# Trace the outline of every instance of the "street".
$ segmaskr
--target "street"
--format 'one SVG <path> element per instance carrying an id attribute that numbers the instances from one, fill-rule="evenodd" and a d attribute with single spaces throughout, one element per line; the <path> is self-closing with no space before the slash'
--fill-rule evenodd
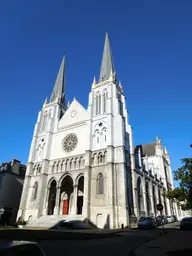
<path id="1" fill-rule="evenodd" d="M 124 231 L 115 235 L 112 237 L 100 239 L 80 240 L 75 240 L 49 241 L 38 241 L 39 244 L 44 251 L 45 251 L 46 255 L 51 256 L 63 255 L 67 256 L 70 255 L 77 256 L 82 255 L 86 256 L 87 255 L 96 256 L 106 255 L 104 256 L 113 255 L 131 255 L 132 250 L 136 247 L 144 243 L 159 237 L 161 232 L 161 227 L 151 230 L 141 230 L 135 229 Z M 168 236 L 174 235 L 174 232 L 178 232 L 177 227 L 176 229 L 177 223 L 167 224 L 165 227 Z"/>

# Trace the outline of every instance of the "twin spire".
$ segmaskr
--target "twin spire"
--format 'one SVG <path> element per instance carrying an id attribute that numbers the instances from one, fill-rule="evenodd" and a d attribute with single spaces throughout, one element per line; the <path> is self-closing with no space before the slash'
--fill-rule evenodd
<path id="1" fill-rule="evenodd" d="M 99 81 L 100 82 L 108 80 L 112 78 L 113 80 L 115 77 L 115 72 L 110 45 L 108 35 L 106 32 L 104 47 L 102 60 L 100 72 Z M 50 102 L 52 102 L 56 100 L 56 98 L 60 102 L 64 104 L 65 104 L 65 57 L 64 55 L 56 80 L 53 90 L 53 91 L 50 98 Z M 96 85 L 96 80 L 94 77 L 94 82 Z M 46 104 L 48 103 L 46 99 Z"/>
<path id="2" fill-rule="evenodd" d="M 61 64 L 56 80 L 53 90 L 52 94 L 51 95 L 50 102 L 52 102 L 56 100 L 57 98 L 61 103 L 65 103 L 65 55 L 62 60 Z"/>
<path id="3" fill-rule="evenodd" d="M 108 35 L 106 32 L 104 47 L 102 60 L 100 72 L 99 82 L 101 82 L 107 80 L 112 76 L 112 78 L 115 74 L 115 71 L 112 56 Z"/>

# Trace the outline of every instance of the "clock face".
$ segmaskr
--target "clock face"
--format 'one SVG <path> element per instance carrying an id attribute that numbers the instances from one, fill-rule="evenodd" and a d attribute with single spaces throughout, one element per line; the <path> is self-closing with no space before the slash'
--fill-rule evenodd
<path id="1" fill-rule="evenodd" d="M 77 136 L 74 134 L 68 134 L 64 139 L 63 147 L 66 152 L 69 152 L 74 150 L 78 142 Z"/>
<path id="2" fill-rule="evenodd" d="M 71 116 L 72 118 L 76 116 L 77 112 L 74 110 L 71 111 Z"/>

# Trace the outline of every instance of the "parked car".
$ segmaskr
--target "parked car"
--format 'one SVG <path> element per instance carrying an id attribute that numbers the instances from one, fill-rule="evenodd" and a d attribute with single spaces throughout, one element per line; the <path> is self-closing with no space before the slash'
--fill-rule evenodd
<path id="1" fill-rule="evenodd" d="M 156 217 L 159 217 L 161 220 L 161 222 L 163 225 L 168 224 L 168 221 L 166 216 L 164 215 L 161 216 L 160 214 L 159 216 Z"/>
<path id="2" fill-rule="evenodd" d="M 61 221 L 52 227 L 51 228 L 51 229 L 64 230 L 70 230 L 85 229 L 92 229 L 95 227 L 93 227 L 89 224 L 82 222 L 84 221 L 79 220 L 75 220 L 71 221 L 64 220 L 62 221 Z"/>
<path id="3" fill-rule="evenodd" d="M 168 224 L 168 220 L 166 215 L 163 215 L 162 218 L 163 224 Z"/>
<path id="4" fill-rule="evenodd" d="M 174 220 L 173 222 L 178 222 L 177 216 L 176 215 L 172 215 L 172 216 Z"/>
<path id="5" fill-rule="evenodd" d="M 162 224 L 162 220 L 161 216 L 157 216 L 156 219 L 157 226 L 160 226 Z"/>
<path id="6" fill-rule="evenodd" d="M 156 228 L 157 226 L 156 218 L 154 217 L 141 217 L 138 222 L 138 227 L 139 229 L 143 229 Z"/>
<path id="7" fill-rule="evenodd" d="M 3 256 L 21 256 L 30 255 L 41 256 L 45 256 L 45 254 L 43 251 L 36 242 L 26 241 L 21 241 L 13 240 L 15 241 L 5 240 L 1 240 L 0 243 L 0 255 Z"/>
<path id="8" fill-rule="evenodd" d="M 174 218 L 171 216 L 167 216 L 168 223 L 170 223 L 174 222 Z"/>
<path id="9" fill-rule="evenodd" d="M 192 230 L 192 217 L 186 217 L 182 219 L 180 223 L 180 229 L 183 230 Z"/>

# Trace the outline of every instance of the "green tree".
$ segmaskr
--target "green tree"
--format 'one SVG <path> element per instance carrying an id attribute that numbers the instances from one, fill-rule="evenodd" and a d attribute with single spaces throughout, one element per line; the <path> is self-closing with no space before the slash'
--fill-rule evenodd
<path id="1" fill-rule="evenodd" d="M 179 187 L 178 187 L 173 190 L 172 190 L 165 192 L 165 196 L 170 199 L 172 199 L 178 202 L 178 203 L 182 202 L 186 202 L 182 204 L 181 205 L 181 206 L 183 210 L 192 209 L 192 158 L 183 158 L 185 159 L 181 159 L 181 164 L 182 162 L 183 166 L 174 171 L 174 180 L 179 181 Z"/>

